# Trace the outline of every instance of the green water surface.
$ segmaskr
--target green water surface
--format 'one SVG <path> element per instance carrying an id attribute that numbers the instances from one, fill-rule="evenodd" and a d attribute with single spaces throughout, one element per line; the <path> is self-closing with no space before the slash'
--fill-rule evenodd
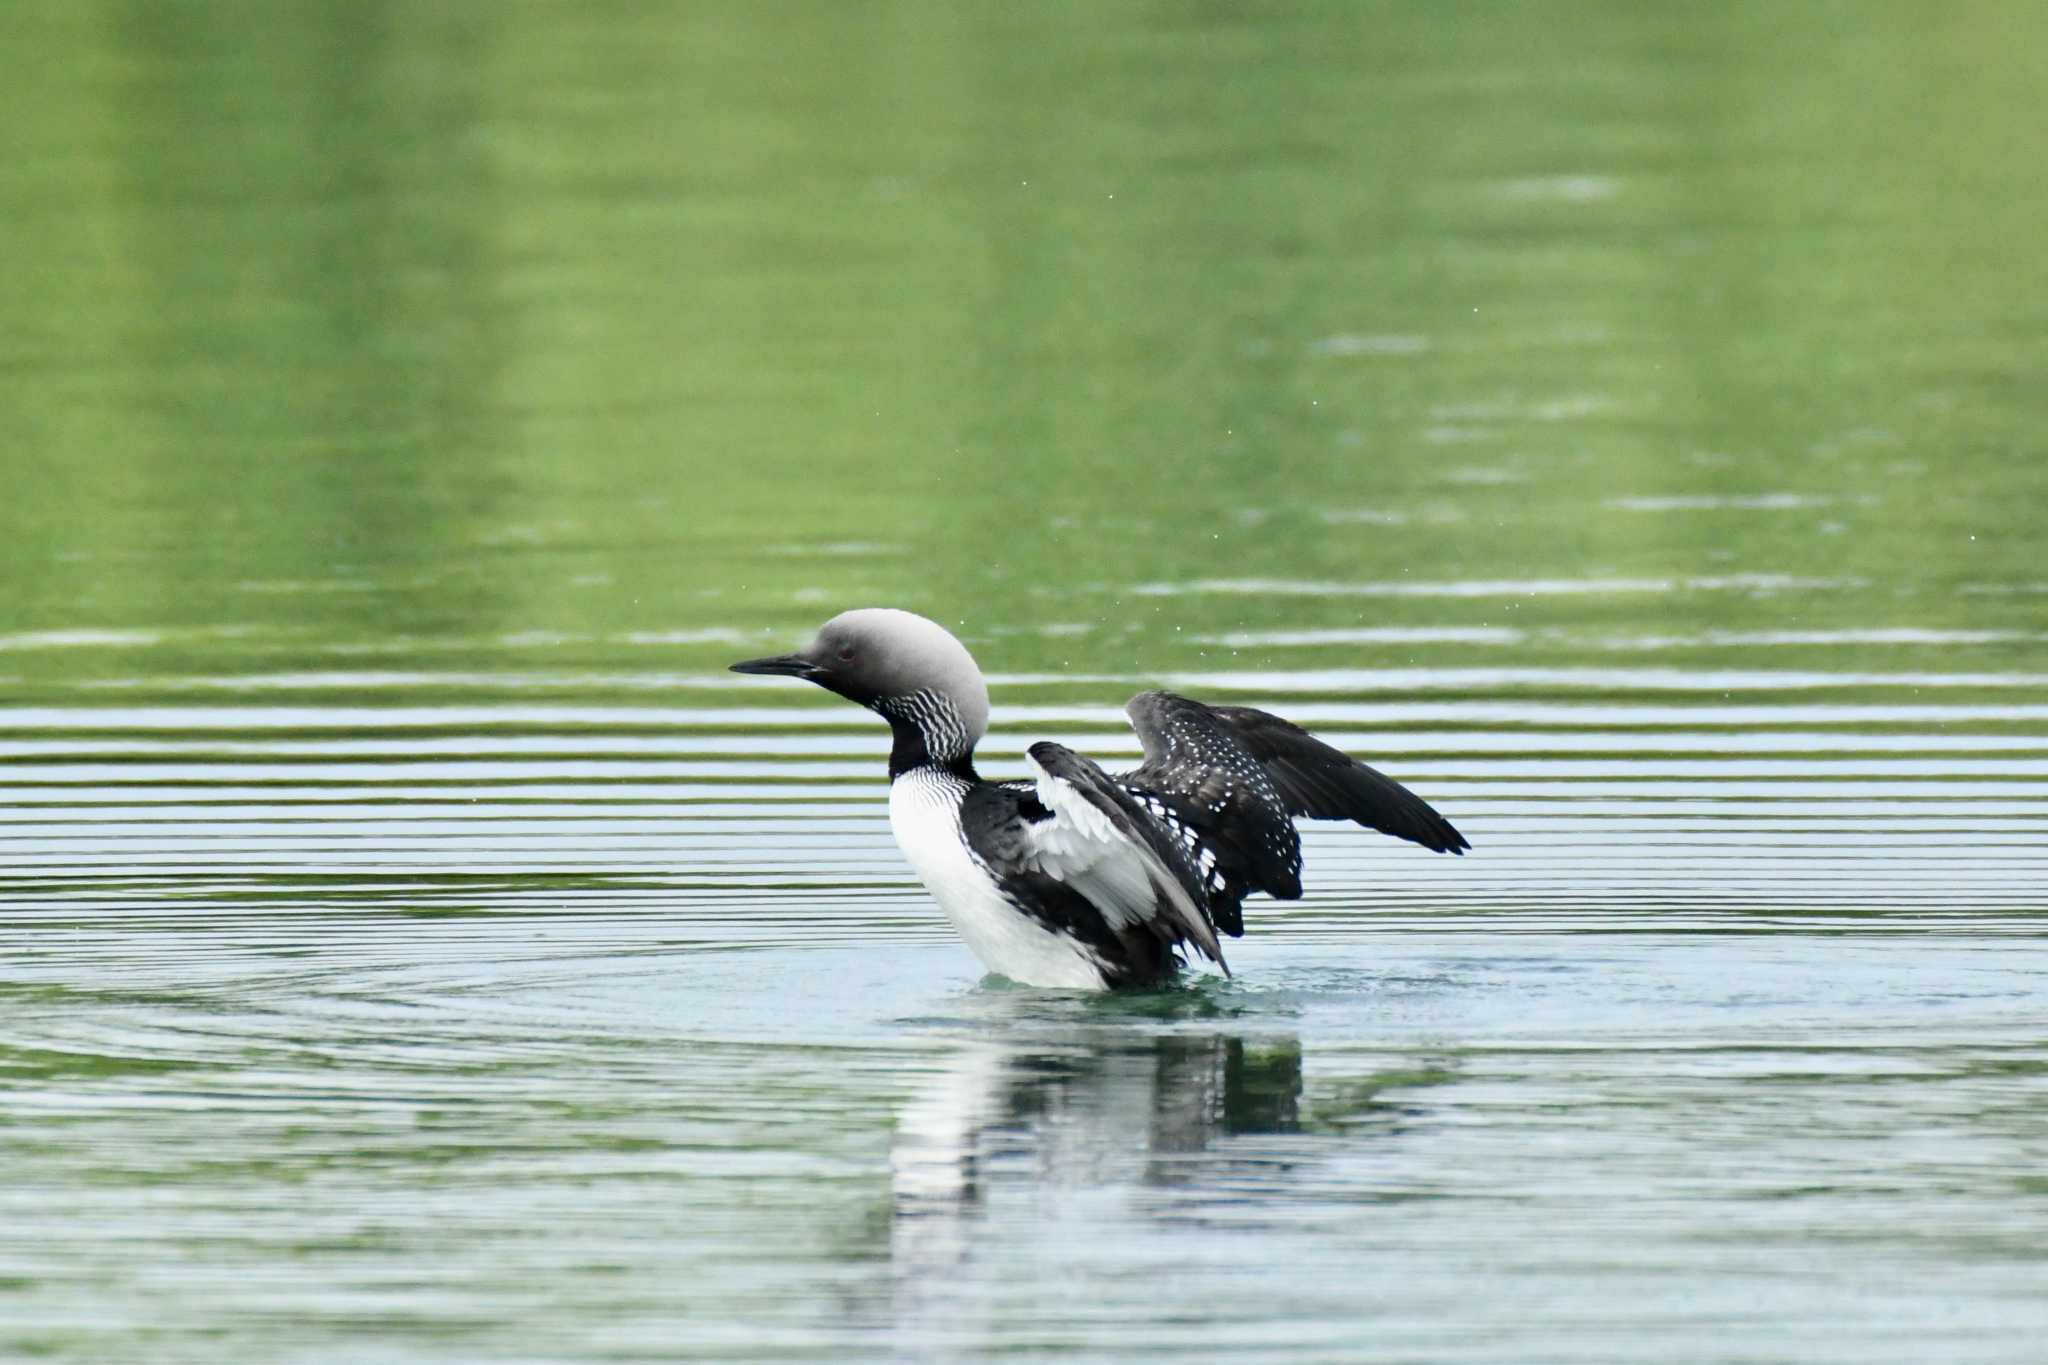
<path id="1" fill-rule="evenodd" d="M 2035 1361 L 2048 1334 L 2048 552 L 2048 8 L 2030 4 L 772 3 L 23 0 L 0 23 L 0 1355 L 94 1360 L 1255 1358 L 1500 1361 Z M 1147 682 L 1275 706 L 1387 764 L 1474 837 L 1455 862 L 1334 830 L 1309 837 L 1310 899 L 1256 910 L 1234 981 L 1111 1006 L 982 983 L 888 842 L 876 727 L 800 688 L 722 673 L 850 606 L 887 604 L 953 624 L 997 681 L 996 771 L 1041 733 L 1129 755 L 1114 707 Z"/>

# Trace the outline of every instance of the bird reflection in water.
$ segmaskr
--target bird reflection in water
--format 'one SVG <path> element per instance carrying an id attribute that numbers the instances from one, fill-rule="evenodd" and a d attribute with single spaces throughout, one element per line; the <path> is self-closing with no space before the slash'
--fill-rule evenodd
<path id="1" fill-rule="evenodd" d="M 1037 1201 L 1124 1195 L 1150 1216 L 1186 1215 L 1175 1192 L 1242 1199 L 1284 1180 L 1287 1171 L 1306 1157 L 1299 1141 L 1303 1054 L 1298 1039 L 1176 1033 L 1079 1040 L 1053 1047 L 967 1047 L 901 1111 L 892 1145 L 891 1254 L 899 1275 L 914 1280 L 967 1257 L 992 1200 L 1009 1192 Z"/>

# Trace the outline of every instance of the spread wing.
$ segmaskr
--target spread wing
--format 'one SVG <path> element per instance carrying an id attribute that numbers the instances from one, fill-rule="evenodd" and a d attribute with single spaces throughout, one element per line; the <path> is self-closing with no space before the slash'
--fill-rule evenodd
<path id="1" fill-rule="evenodd" d="M 1204 710 L 1235 737 L 1267 774 L 1291 813 L 1318 819 L 1348 820 L 1439 852 L 1463 853 L 1470 844 L 1440 813 L 1396 781 L 1320 741 L 1296 725 L 1264 711 L 1242 706 L 1206 706 L 1173 696 L 1174 701 Z M 1169 697 L 1173 694 L 1152 693 L 1133 700 L 1132 710 L 1149 697 Z"/>
<path id="2" fill-rule="evenodd" d="M 1296 899 L 1302 895 L 1300 842 L 1283 792 L 1258 760 L 1211 708 L 1171 692 L 1149 692 L 1133 698 L 1125 708 L 1143 747 L 1144 763 L 1121 781 L 1152 796 L 1166 806 L 1175 825 L 1189 832 L 1208 862 L 1215 920 L 1228 934 L 1242 933 L 1240 902 L 1251 891 L 1263 891 L 1279 899 Z"/>
<path id="3" fill-rule="evenodd" d="M 1226 970 L 1217 933 L 1242 934 L 1241 901 L 1255 890 L 1286 900 L 1300 897 L 1300 846 L 1294 816 L 1351 820 L 1439 851 L 1461 852 L 1470 845 L 1443 817 L 1399 784 L 1279 718 L 1248 707 L 1210 706 L 1164 691 L 1134 697 L 1126 708 L 1145 752 L 1141 767 L 1118 778 L 1058 743 L 1039 742 L 1028 749 L 1035 783 L 977 784 L 963 800 L 963 832 L 971 849 L 1019 909 L 1090 944 L 1111 972 L 1151 980 L 1177 943 L 1190 943 Z"/>
<path id="4" fill-rule="evenodd" d="M 1126 931 L 1142 926 L 1162 936 L 1190 942 L 1228 973 L 1208 909 L 1208 896 L 1197 860 L 1143 804 L 1141 798 L 1084 757 L 1054 742 L 1032 744 L 1027 754 L 1037 774 L 1036 797 L 1050 817 L 1024 825 L 1025 857 L 1032 868 L 1075 890 L 1097 908 L 1113 930 Z"/>

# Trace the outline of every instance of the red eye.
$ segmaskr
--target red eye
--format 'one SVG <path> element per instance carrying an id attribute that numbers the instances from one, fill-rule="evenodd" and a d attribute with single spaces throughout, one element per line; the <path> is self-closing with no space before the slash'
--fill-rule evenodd
<path id="1" fill-rule="evenodd" d="M 836 655 L 837 659 L 842 662 L 851 661 L 855 656 L 855 648 L 850 645 L 844 645 L 837 650 Z"/>

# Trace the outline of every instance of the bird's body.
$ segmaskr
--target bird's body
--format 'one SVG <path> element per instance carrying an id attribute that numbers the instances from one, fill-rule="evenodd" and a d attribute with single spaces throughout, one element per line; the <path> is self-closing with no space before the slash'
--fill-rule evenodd
<path id="1" fill-rule="evenodd" d="M 972 786 L 968 780 L 929 767 L 905 773 L 892 780 L 889 803 L 891 831 L 912 868 L 973 954 L 991 971 L 1030 985 L 1098 988 L 1106 983 L 1100 964 L 1083 939 L 1049 927 L 1006 894 L 969 845 L 962 819 Z"/>
<path id="2" fill-rule="evenodd" d="M 987 727 L 987 688 L 967 651 L 944 628 L 906 612 L 868 608 L 834 617 L 805 652 L 733 665 L 736 671 L 805 677 L 878 712 L 892 725 L 890 818 L 898 846 L 968 946 L 989 970 L 1030 986 L 1092 988 L 1158 983 L 1175 972 L 1184 943 L 1224 967 L 1218 934 L 1242 935 L 1242 900 L 1255 891 L 1290 900 L 1301 895 L 1297 816 L 1355 821 L 1439 851 L 1463 852 L 1469 845 L 1449 823 L 1407 789 L 1277 717 L 1247 707 L 1211 706 L 1166 691 L 1139 694 L 1126 709 L 1144 747 L 1144 763 L 1117 777 L 1063 746 L 1041 741 L 1027 751 L 1036 778 L 1029 782 L 985 782 L 973 768 L 973 749 Z"/>

